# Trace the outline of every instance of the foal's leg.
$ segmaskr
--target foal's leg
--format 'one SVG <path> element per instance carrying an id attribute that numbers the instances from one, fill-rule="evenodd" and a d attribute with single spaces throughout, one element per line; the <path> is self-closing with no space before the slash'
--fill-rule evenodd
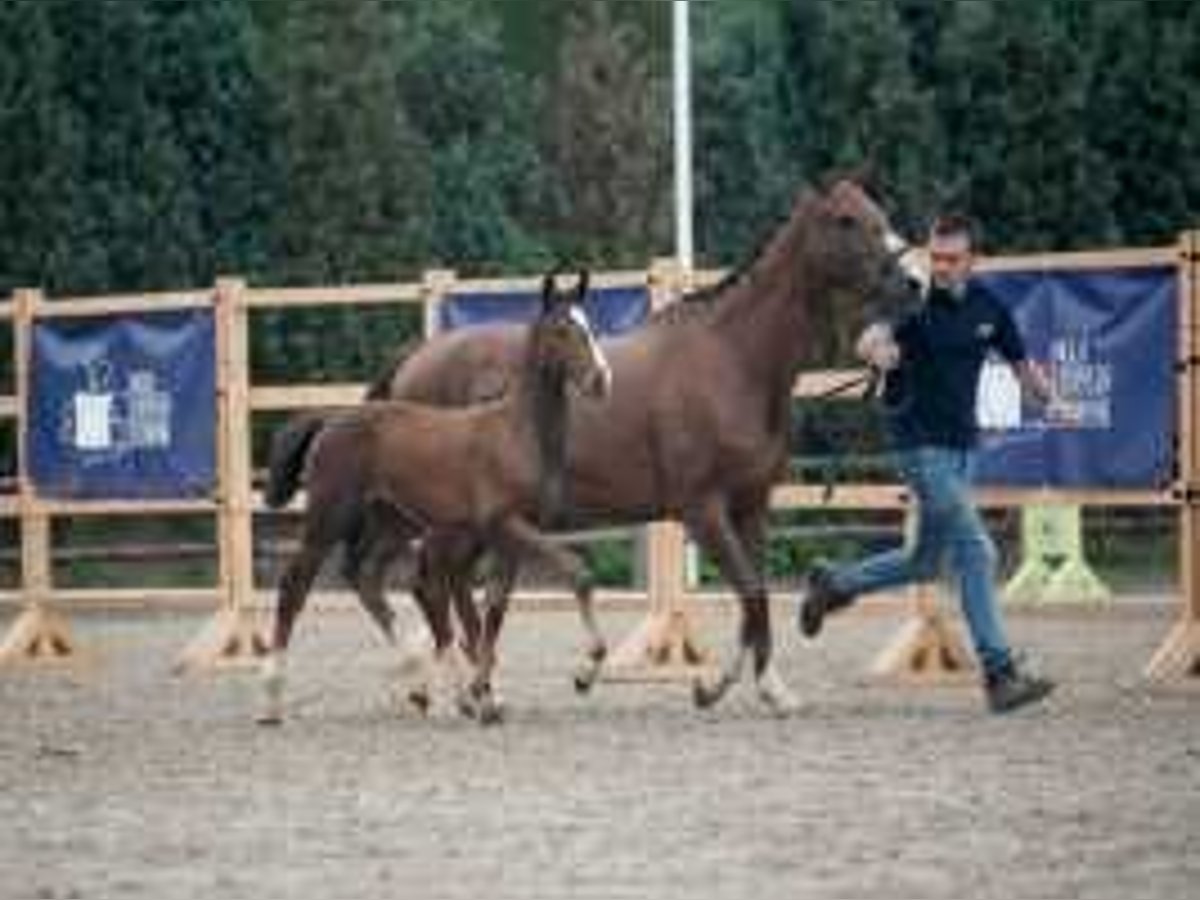
<path id="1" fill-rule="evenodd" d="M 730 687 L 741 679 L 747 652 L 752 655 L 756 677 L 763 688 L 763 696 L 779 712 L 789 712 L 795 701 L 786 696 L 776 694 L 766 688 L 767 683 L 773 685 L 778 676 L 770 675 L 771 641 L 768 596 L 764 578 L 734 527 L 723 499 L 715 498 L 687 514 L 686 523 L 691 534 L 701 547 L 715 559 L 722 574 L 734 587 L 741 605 L 742 618 L 738 641 L 732 660 L 724 669 L 715 684 L 707 686 L 698 681 L 694 686 L 694 698 L 697 705 L 703 708 L 719 703 Z M 764 674 L 770 680 L 763 683 Z"/>
<path id="2" fill-rule="evenodd" d="M 397 678 L 402 679 L 412 675 L 418 683 L 408 694 L 408 701 L 423 713 L 429 709 L 429 694 L 427 682 L 429 676 L 430 634 L 436 632 L 436 620 L 421 590 L 414 590 L 414 596 L 424 621 L 397 633 L 395 612 L 386 598 L 386 577 L 392 565 L 408 551 L 417 531 L 411 520 L 386 503 L 375 502 L 347 528 L 342 574 L 354 588 L 361 604 L 397 655 Z"/>
<path id="3" fill-rule="evenodd" d="M 593 601 L 593 580 L 587 567 L 574 553 L 551 541 L 539 530 L 523 519 L 515 518 L 507 521 L 503 528 L 503 544 L 522 557 L 533 556 L 540 558 L 560 576 L 569 582 L 575 595 L 582 624 L 587 635 L 586 660 L 575 676 L 575 687 L 581 694 L 591 689 L 598 677 L 607 654 L 607 645 L 596 618 Z"/>
<path id="4" fill-rule="evenodd" d="M 376 513 L 370 512 L 353 528 L 351 536 L 345 541 L 345 553 L 342 570 L 343 577 L 354 588 L 363 607 L 390 645 L 395 646 L 396 638 L 394 624 L 396 615 L 385 597 L 384 582 L 392 551 L 388 535 Z"/>
<path id="5" fill-rule="evenodd" d="M 470 577 L 480 546 L 474 536 L 453 532 L 434 532 L 427 535 L 421 546 L 413 592 L 434 637 L 436 662 L 440 666 L 448 665 L 452 668 L 460 710 L 471 715 L 475 714 L 469 699 L 461 689 L 460 656 L 454 644 L 454 631 L 450 613 L 452 599 L 465 633 L 461 648 L 475 665 L 479 638 L 479 622 L 470 585 Z M 429 685 L 423 684 L 409 693 L 410 699 L 416 706 L 429 707 Z"/>
<path id="6" fill-rule="evenodd" d="M 515 550 L 510 554 L 496 554 L 495 565 L 485 584 L 484 616 L 476 647 L 475 662 L 475 675 L 470 689 L 472 700 L 477 704 L 480 721 L 485 724 L 501 721 L 503 714 L 502 705 L 494 689 L 493 678 L 497 658 L 496 647 L 506 614 L 509 600 L 519 567 Z"/>
<path id="7" fill-rule="evenodd" d="M 422 547 L 421 561 L 421 578 L 435 584 L 437 590 L 443 592 L 445 602 L 452 602 L 462 633 L 460 640 L 461 647 L 473 664 L 476 660 L 481 631 L 481 624 L 472 589 L 475 569 L 482 555 L 484 548 L 478 537 L 470 532 L 444 532 L 431 534 Z"/>

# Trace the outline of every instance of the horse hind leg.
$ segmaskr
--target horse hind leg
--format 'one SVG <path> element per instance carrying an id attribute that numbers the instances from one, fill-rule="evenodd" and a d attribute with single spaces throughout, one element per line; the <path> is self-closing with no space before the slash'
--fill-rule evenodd
<path id="1" fill-rule="evenodd" d="M 280 580 L 278 592 L 271 651 L 263 665 L 262 674 L 265 693 L 265 706 L 258 718 L 259 723 L 265 725 L 277 725 L 282 723 L 287 649 L 296 620 L 302 611 L 312 585 L 331 546 L 324 542 L 314 542 L 306 539 L 298 553 L 290 560 Z"/>
<path id="2" fill-rule="evenodd" d="M 386 576 L 391 565 L 407 550 L 408 542 L 399 540 L 389 533 L 377 540 L 361 562 L 355 586 L 360 602 L 383 632 L 395 655 L 394 680 L 400 695 L 406 697 L 408 704 L 422 714 L 429 713 L 431 667 L 434 663 L 435 640 L 431 635 L 431 618 L 424 589 L 418 584 L 414 589 L 414 598 L 420 611 L 419 615 L 408 613 L 399 618 L 404 624 L 398 630 L 395 626 L 396 615 L 386 597 Z"/>
<path id="3" fill-rule="evenodd" d="M 395 627 L 395 612 L 387 601 L 383 584 L 390 559 L 384 557 L 386 537 L 381 529 L 377 530 L 372 517 L 368 515 L 365 520 L 361 519 L 355 524 L 344 542 L 344 555 L 342 563 L 342 573 L 344 580 L 354 588 L 361 605 L 388 643 L 394 646 L 396 642 Z"/>

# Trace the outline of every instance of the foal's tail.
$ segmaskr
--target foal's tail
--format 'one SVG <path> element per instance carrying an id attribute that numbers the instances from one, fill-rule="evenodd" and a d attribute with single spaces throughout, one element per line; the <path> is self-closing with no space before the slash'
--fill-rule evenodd
<path id="1" fill-rule="evenodd" d="M 324 416 L 314 413 L 295 417 L 273 437 L 270 451 L 268 480 L 263 498 L 268 507 L 275 509 L 284 507 L 295 494 L 299 487 L 308 450 L 313 440 L 324 426 Z"/>

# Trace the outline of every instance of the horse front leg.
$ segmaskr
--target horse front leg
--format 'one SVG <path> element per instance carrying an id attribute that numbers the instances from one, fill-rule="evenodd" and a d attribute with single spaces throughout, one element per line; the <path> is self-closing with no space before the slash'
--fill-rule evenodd
<path id="1" fill-rule="evenodd" d="M 485 724 L 496 723 L 503 719 L 503 707 L 494 687 L 493 679 L 497 658 L 496 646 L 506 615 L 509 601 L 519 568 L 516 550 L 495 555 L 493 571 L 489 575 L 485 584 L 484 616 L 475 646 L 475 674 L 470 691 L 472 700 L 478 707 L 480 721 Z"/>
<path id="2" fill-rule="evenodd" d="M 479 713 L 469 693 L 469 680 L 463 677 L 462 657 L 465 652 L 473 665 L 475 651 L 470 642 L 460 650 L 456 643 L 451 613 L 452 600 L 456 605 L 461 601 L 454 594 L 463 580 L 458 573 L 459 566 L 464 566 L 469 574 L 474 564 L 474 544 L 463 544 L 450 532 L 432 532 L 422 543 L 417 564 L 413 595 L 433 636 L 433 665 L 430 671 L 431 679 L 424 681 L 408 693 L 409 702 L 423 711 L 436 708 L 447 687 L 453 692 L 455 707 L 464 715 L 475 718 Z M 471 550 L 471 556 L 465 559 L 461 555 L 464 549 Z M 468 576 L 468 596 L 473 610 L 473 600 L 470 596 Z"/>
<path id="3" fill-rule="evenodd" d="M 741 607 L 741 621 L 738 639 L 733 655 L 712 685 L 696 680 L 693 695 L 697 706 L 704 708 L 715 705 L 742 676 L 747 655 L 752 657 L 756 679 L 762 695 L 778 714 L 789 712 L 795 707 L 794 699 L 775 689 L 780 682 L 771 665 L 772 642 L 767 588 L 760 567 L 753 561 L 752 552 L 734 526 L 724 499 L 714 499 L 686 515 L 685 522 L 692 537 L 716 562 L 722 574 L 736 591 Z"/>
<path id="4" fill-rule="evenodd" d="M 769 513 L 769 495 L 764 495 L 753 503 L 735 512 L 732 517 L 732 523 L 745 548 L 751 564 L 763 580 L 765 591 Z M 756 657 L 756 680 L 759 695 L 772 711 L 781 714 L 788 714 L 800 709 L 799 699 L 779 674 L 774 658 L 771 634 L 770 607 L 769 601 L 764 608 L 766 640 L 766 658 L 760 667 Z"/>

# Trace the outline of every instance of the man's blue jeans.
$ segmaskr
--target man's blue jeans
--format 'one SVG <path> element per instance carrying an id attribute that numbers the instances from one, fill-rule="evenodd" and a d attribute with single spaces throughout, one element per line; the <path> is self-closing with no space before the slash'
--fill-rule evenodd
<path id="1" fill-rule="evenodd" d="M 857 595 L 935 579 L 940 572 L 943 561 L 948 561 L 958 582 L 961 604 L 976 652 L 985 673 L 997 672 L 1011 664 L 1011 654 L 998 612 L 994 584 L 996 564 L 996 549 L 969 495 L 974 466 L 974 452 L 969 450 L 927 446 L 898 451 L 897 460 L 902 476 L 915 497 L 917 509 L 917 529 L 906 547 L 869 557 L 857 563 L 837 569 L 833 572 L 832 587 L 840 592 Z"/>

